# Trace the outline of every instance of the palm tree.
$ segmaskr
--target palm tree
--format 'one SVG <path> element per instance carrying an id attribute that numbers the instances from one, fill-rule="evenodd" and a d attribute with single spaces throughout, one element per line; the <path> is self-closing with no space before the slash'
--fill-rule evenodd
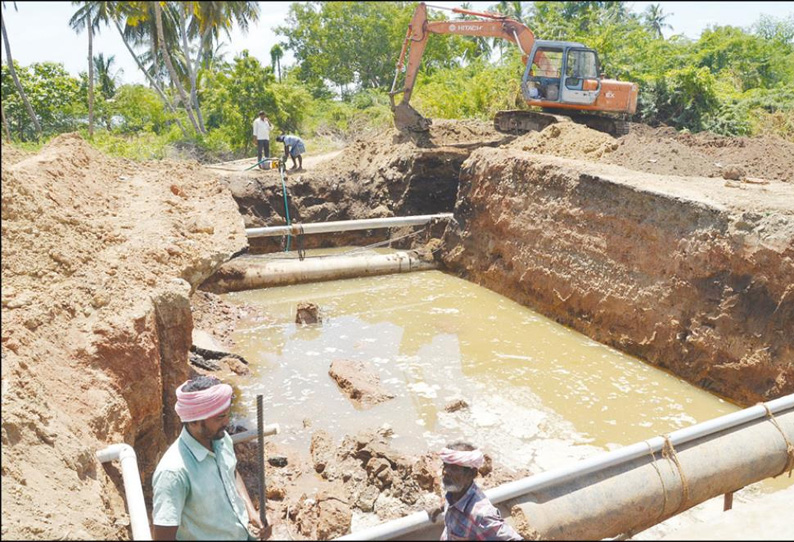
<path id="1" fill-rule="evenodd" d="M 5 18 L 0 18 L 2 25 L 2 36 L 5 46 L 6 55 L 10 73 L 20 96 L 33 123 L 36 133 L 36 138 L 40 139 L 42 132 L 40 124 L 19 80 L 14 67 L 9 42 L 5 25 Z M 15 1 L 13 3 L 15 11 L 18 11 Z M 6 9 L 6 3 L 2 2 L 3 9 Z"/>
<path id="2" fill-rule="evenodd" d="M 279 84 L 281 81 L 281 77 L 280 60 L 283 58 L 284 52 L 282 48 L 279 44 L 275 44 L 270 50 L 271 62 L 273 69 L 277 71 Z"/>
<path id="3" fill-rule="evenodd" d="M 87 1 L 84 2 L 74 1 L 71 3 L 76 6 L 80 6 L 68 23 L 75 32 L 79 33 L 86 29 L 88 36 L 88 59 L 89 71 L 88 75 L 89 83 L 88 91 L 89 111 L 89 137 L 93 137 L 94 113 L 94 88 L 93 35 L 99 28 L 101 23 L 109 24 L 111 8 L 111 2 Z"/>
<path id="4" fill-rule="evenodd" d="M 668 14 L 663 14 L 662 7 L 658 4 L 652 4 L 647 7 L 645 15 L 646 24 L 651 30 L 657 38 L 663 38 L 662 30 L 666 28 L 672 30 L 673 27 L 665 21 L 672 13 Z"/>
<path id="5" fill-rule="evenodd" d="M 159 1 L 153 2 L 155 18 L 155 22 L 161 51 L 169 73 L 172 83 L 176 88 L 188 114 L 188 117 L 197 133 L 206 133 L 200 126 L 194 113 L 192 100 L 187 94 L 181 82 L 174 66 L 167 46 L 165 46 L 166 41 L 163 26 L 162 10 Z"/>
<path id="6" fill-rule="evenodd" d="M 175 121 L 185 137 L 187 137 L 187 132 L 179 118 L 176 108 L 152 73 L 144 67 L 143 61 L 133 49 L 133 45 L 140 45 L 145 43 L 144 35 L 148 37 L 148 41 L 153 51 L 157 32 L 146 31 L 146 27 L 151 27 L 151 17 L 150 2 L 122 2 L 115 5 L 111 19 L 118 31 L 123 42 L 139 68 L 168 109 L 174 116 Z M 156 56 L 152 54 L 152 59 Z"/>
<path id="7" fill-rule="evenodd" d="M 102 52 L 94 58 L 94 67 L 96 75 L 96 81 L 99 87 L 99 92 L 103 100 L 103 104 L 106 104 L 115 94 L 117 80 L 120 70 L 114 73 L 112 71 L 112 66 L 115 60 L 115 55 L 110 55 L 106 60 Z M 101 107 L 103 120 L 108 131 L 112 129 L 110 115 L 107 107 Z"/>
<path id="8" fill-rule="evenodd" d="M 183 2 L 184 10 L 180 10 L 180 26 L 182 38 L 182 46 L 191 85 L 191 97 L 203 130 L 203 121 L 197 95 L 197 74 L 203 57 L 213 50 L 214 43 L 219 42 L 221 32 L 225 33 L 227 37 L 231 39 L 231 30 L 235 22 L 243 32 L 247 32 L 249 22 L 257 22 L 259 15 L 259 7 L 257 2 L 247 1 L 233 1 L 221 2 L 204 1 L 200 2 Z M 195 61 L 191 63 L 188 41 L 198 38 L 198 45 Z M 192 14 L 187 26 L 186 18 L 188 13 Z"/>
<path id="9" fill-rule="evenodd" d="M 114 97 L 119 74 L 124 71 L 120 69 L 113 74 L 112 67 L 115 62 L 115 55 L 111 55 L 105 60 L 103 53 L 99 53 L 94 59 L 94 66 L 96 73 L 96 80 L 99 86 L 100 93 L 105 100 L 110 99 Z"/>
<path id="10" fill-rule="evenodd" d="M 522 2 L 518 1 L 512 1 L 500 0 L 496 5 L 491 8 L 495 12 L 520 22 L 523 23 L 526 15 Z M 502 60 L 505 44 L 503 39 L 499 38 L 493 38 L 494 45 L 498 45 L 500 53 L 500 61 Z"/>

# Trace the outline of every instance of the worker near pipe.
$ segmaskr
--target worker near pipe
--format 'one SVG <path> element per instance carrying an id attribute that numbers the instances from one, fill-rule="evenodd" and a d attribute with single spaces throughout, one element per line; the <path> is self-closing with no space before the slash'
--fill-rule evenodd
<path id="1" fill-rule="evenodd" d="M 285 163 L 288 156 L 291 157 L 293 165 L 291 169 L 295 169 L 302 170 L 302 154 L 306 152 L 304 141 L 300 137 L 293 135 L 280 135 L 275 139 L 284 144 L 284 154 L 283 159 Z"/>
<path id="2" fill-rule="evenodd" d="M 268 528 L 263 526 L 242 479 L 236 468 L 237 461 L 231 438 L 226 431 L 229 420 L 233 392 L 232 387 L 211 376 L 201 375 L 180 385 L 176 390 L 177 400 L 175 409 L 183 424 L 180 436 L 168 449 L 156 468 L 153 478 L 153 508 L 154 540 L 235 540 L 268 539 L 272 531 L 272 524 L 268 521 Z"/>
<path id="3" fill-rule="evenodd" d="M 442 485 L 445 492 L 443 507 L 445 527 L 440 540 L 522 540 L 521 536 L 505 522 L 497 508 L 493 505 L 474 481 L 484 462 L 484 454 L 468 442 L 458 441 L 442 449 L 439 454 L 443 463 L 442 474 Z M 438 515 L 442 510 L 441 506 L 426 511 L 434 523 Z"/>

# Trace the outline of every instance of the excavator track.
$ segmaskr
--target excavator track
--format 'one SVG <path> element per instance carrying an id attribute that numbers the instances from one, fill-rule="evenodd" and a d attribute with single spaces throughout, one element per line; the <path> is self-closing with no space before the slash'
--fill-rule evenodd
<path id="1" fill-rule="evenodd" d="M 544 111 L 544 112 L 525 110 L 508 110 L 498 112 L 494 118 L 494 126 L 496 130 L 504 133 L 519 134 L 534 131 L 540 131 L 552 124 L 563 122 L 574 122 L 585 125 L 591 128 L 611 135 L 616 138 L 625 135 L 629 132 L 629 123 L 623 119 L 594 115 L 565 113 L 559 110 L 552 112 Z"/>

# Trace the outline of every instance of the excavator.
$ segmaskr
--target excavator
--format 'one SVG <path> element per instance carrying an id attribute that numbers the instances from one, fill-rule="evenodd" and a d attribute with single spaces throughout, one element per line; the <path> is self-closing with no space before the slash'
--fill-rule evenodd
<path id="1" fill-rule="evenodd" d="M 522 96 L 527 105 L 541 108 L 541 110 L 510 110 L 497 112 L 493 124 L 497 130 L 509 133 L 539 131 L 556 122 L 573 121 L 617 137 L 629 133 L 628 117 L 637 110 L 638 84 L 602 78 L 597 52 L 578 42 L 536 40 L 532 31 L 523 23 L 499 14 L 478 12 L 459 8 L 438 8 L 479 18 L 463 20 L 428 21 L 426 3 L 419 3 L 410 22 L 397 65 L 394 80 L 389 94 L 396 128 L 420 133 L 428 131 L 432 121 L 419 113 L 409 104 L 424 51 L 430 34 L 445 34 L 501 38 L 516 44 L 520 49 L 525 67 L 521 85 Z M 396 89 L 398 78 L 405 66 L 404 88 Z M 401 102 L 396 106 L 394 97 L 403 94 Z M 408 51 L 407 65 L 404 60 Z"/>

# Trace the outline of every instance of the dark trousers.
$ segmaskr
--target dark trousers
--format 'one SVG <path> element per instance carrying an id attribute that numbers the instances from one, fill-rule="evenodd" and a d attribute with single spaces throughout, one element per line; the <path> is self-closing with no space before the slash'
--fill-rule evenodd
<path id="1" fill-rule="evenodd" d="M 263 158 L 270 158 L 269 145 L 269 140 L 263 140 L 259 139 L 261 140 L 257 140 L 258 154 L 258 162 L 261 162 Z M 262 155 L 264 150 L 264 156 Z"/>

